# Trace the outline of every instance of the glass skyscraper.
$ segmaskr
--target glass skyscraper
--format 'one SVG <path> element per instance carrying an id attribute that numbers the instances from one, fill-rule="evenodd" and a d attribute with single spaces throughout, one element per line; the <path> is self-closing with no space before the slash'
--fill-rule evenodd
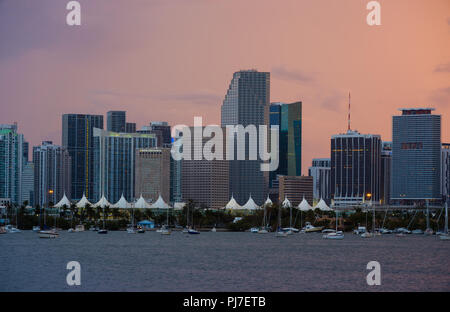
<path id="1" fill-rule="evenodd" d="M 94 200 L 94 152 L 93 127 L 103 129 L 103 115 L 64 114 L 62 117 L 62 146 L 66 148 L 70 155 L 72 168 L 71 173 L 72 177 L 71 190 L 72 200 L 80 200 L 84 193 L 89 200 Z"/>
<path id="2" fill-rule="evenodd" d="M 221 108 L 221 124 L 223 128 L 229 125 L 241 125 L 245 127 L 249 125 L 254 125 L 258 128 L 259 125 L 269 125 L 270 81 L 270 72 L 259 72 L 255 70 L 244 70 L 234 73 Z M 257 204 L 261 204 L 266 200 L 267 193 L 269 173 L 261 171 L 260 166 L 262 162 L 260 159 L 254 160 L 249 160 L 249 147 L 248 140 L 246 140 L 245 150 L 245 160 L 237 160 L 236 156 L 230 163 L 230 173 L 229 177 L 230 193 L 240 204 L 244 204 L 248 199 L 250 194 Z"/>
<path id="3" fill-rule="evenodd" d="M 434 201 L 441 200 L 440 182 L 441 158 L 441 116 L 432 114 L 433 108 L 410 108 L 408 109 L 400 109 L 403 113 L 398 116 L 393 116 L 393 128 L 392 167 L 391 199 L 397 202 L 408 204 L 415 202 L 427 200 Z"/>
<path id="4" fill-rule="evenodd" d="M 269 185 L 270 187 L 274 186 L 274 180 L 276 180 L 276 175 L 301 176 L 301 156 L 302 134 L 302 126 L 301 122 L 302 118 L 302 103 L 301 101 L 289 104 L 280 102 L 271 103 L 269 113 L 270 126 L 277 125 L 279 126 L 279 165 L 278 170 L 269 173 L 270 178 Z"/>
<path id="5" fill-rule="evenodd" d="M 21 188 L 22 186 L 22 176 L 24 163 L 25 161 L 23 149 L 24 145 L 24 139 L 23 134 L 18 133 L 16 124 L 9 125 L 7 124 L 0 124 L 0 198 L 5 198 L 10 199 L 12 203 L 21 204 L 22 196 Z"/>
<path id="6" fill-rule="evenodd" d="M 111 132 L 96 128 L 94 128 L 95 154 L 93 163 L 95 167 L 95 186 L 94 199 L 97 200 L 103 195 L 112 203 L 117 202 L 123 194 L 127 201 L 132 201 L 135 197 L 135 176 L 136 150 L 155 147 L 156 143 L 156 138 L 154 134 L 124 133 Z"/>
<path id="7" fill-rule="evenodd" d="M 125 111 L 108 111 L 107 114 L 107 131 L 120 132 L 127 132 L 126 113 Z"/>
<path id="8" fill-rule="evenodd" d="M 380 197 L 381 148 L 381 138 L 379 135 L 365 134 L 361 134 L 356 131 L 348 130 L 346 134 L 333 135 L 331 139 L 331 196 L 336 206 L 350 206 L 359 205 L 365 202 L 365 200 L 379 201 Z"/>

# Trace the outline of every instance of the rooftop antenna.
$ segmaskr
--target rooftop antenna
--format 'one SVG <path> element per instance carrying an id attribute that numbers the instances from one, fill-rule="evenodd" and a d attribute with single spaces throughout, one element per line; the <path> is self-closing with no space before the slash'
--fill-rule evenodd
<path id="1" fill-rule="evenodd" d="M 349 91 L 348 106 L 348 131 L 352 130 L 351 129 L 350 122 L 351 121 L 350 114 L 350 108 L 351 108 L 350 104 L 351 96 L 350 98 L 350 93 Z"/>

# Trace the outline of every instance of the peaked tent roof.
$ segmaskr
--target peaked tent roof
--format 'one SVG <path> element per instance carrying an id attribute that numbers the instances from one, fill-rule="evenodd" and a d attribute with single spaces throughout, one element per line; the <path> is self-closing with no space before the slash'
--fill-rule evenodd
<path id="1" fill-rule="evenodd" d="M 272 205 L 273 203 L 269 197 L 270 196 L 268 196 L 264 204 L 262 205 L 265 206 Z"/>
<path id="2" fill-rule="evenodd" d="M 128 209 L 132 208 L 132 204 L 128 202 L 127 201 L 123 195 L 123 193 L 121 197 L 115 204 L 114 204 L 110 207 L 113 208 Z"/>
<path id="3" fill-rule="evenodd" d="M 332 211 L 334 210 L 329 207 L 328 207 L 324 200 L 321 198 L 317 205 L 313 208 L 316 209 L 317 209 L 317 208 L 323 211 Z"/>
<path id="4" fill-rule="evenodd" d="M 134 208 L 142 209 L 146 209 L 150 208 L 150 204 L 142 197 L 142 193 L 140 197 L 136 202 L 135 201 Z"/>
<path id="5" fill-rule="evenodd" d="M 282 204 L 283 209 L 284 208 L 288 207 L 292 207 L 291 203 L 286 196 Z"/>
<path id="6" fill-rule="evenodd" d="M 64 195 L 62 199 L 56 204 L 52 207 L 60 208 L 64 206 L 70 207 L 71 204 L 65 193 L 64 194 Z"/>
<path id="7" fill-rule="evenodd" d="M 261 208 L 254 202 L 254 201 L 251 196 L 251 194 L 247 202 L 243 207 L 242 205 L 242 209 L 249 210 L 256 210 Z"/>
<path id="8" fill-rule="evenodd" d="M 79 208 L 85 208 L 85 206 L 89 204 L 90 205 L 92 205 L 88 200 L 83 192 L 83 196 L 78 203 L 75 205 Z"/>
<path id="9" fill-rule="evenodd" d="M 102 196 L 98 202 L 93 205 L 94 208 L 99 208 L 97 207 L 104 208 L 108 206 L 111 206 L 111 203 L 108 202 L 104 195 L 102 195 Z"/>
<path id="10" fill-rule="evenodd" d="M 229 202 L 226 204 L 225 209 L 242 209 L 242 205 L 241 207 L 234 198 L 233 196 L 232 196 Z"/>
<path id="11" fill-rule="evenodd" d="M 306 199 L 305 200 L 304 196 L 302 201 L 298 206 L 298 208 L 301 210 L 299 211 L 304 211 L 313 210 L 312 206 L 310 206 Z"/>
<path id="12" fill-rule="evenodd" d="M 168 209 L 173 208 L 169 205 L 162 199 L 161 195 L 160 194 L 156 202 L 150 205 L 150 208 L 153 209 Z"/>

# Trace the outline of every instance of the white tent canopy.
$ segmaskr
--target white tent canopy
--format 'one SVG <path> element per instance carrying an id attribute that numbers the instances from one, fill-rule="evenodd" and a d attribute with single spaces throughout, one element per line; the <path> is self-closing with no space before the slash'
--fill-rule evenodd
<path id="1" fill-rule="evenodd" d="M 288 208 L 292 207 L 291 203 L 286 196 L 284 200 L 282 203 L 282 207 L 284 208 Z"/>
<path id="2" fill-rule="evenodd" d="M 273 204 L 273 203 L 269 197 L 270 196 L 268 196 L 264 204 L 262 205 L 264 206 L 268 206 Z"/>
<path id="3" fill-rule="evenodd" d="M 103 194 L 102 196 L 98 202 L 93 205 L 94 208 L 101 208 L 110 207 L 111 205 L 107 200 Z"/>
<path id="4" fill-rule="evenodd" d="M 174 209 L 177 210 L 182 210 L 186 205 L 186 203 L 184 202 L 175 202 L 174 205 Z"/>
<path id="5" fill-rule="evenodd" d="M 304 212 L 309 210 L 313 210 L 312 206 L 310 206 L 306 199 L 305 200 L 304 196 L 302 202 L 298 205 L 298 209 L 299 209 Z"/>
<path id="6" fill-rule="evenodd" d="M 230 210 L 237 210 L 242 209 L 242 205 L 241 207 L 234 198 L 233 195 L 232 196 L 229 202 L 226 204 L 225 209 Z"/>
<path id="7" fill-rule="evenodd" d="M 148 209 L 150 208 L 150 204 L 142 197 L 142 193 L 140 197 L 136 202 L 135 201 L 134 208 L 143 209 Z"/>
<path id="8" fill-rule="evenodd" d="M 70 207 L 71 204 L 65 193 L 64 194 L 64 195 L 62 199 L 56 204 L 52 207 L 60 208 L 64 207 L 62 206 Z"/>
<path id="9" fill-rule="evenodd" d="M 168 209 L 173 208 L 169 205 L 162 199 L 161 195 L 160 194 L 156 202 L 150 205 L 150 208 L 153 209 Z"/>
<path id="10" fill-rule="evenodd" d="M 86 197 L 84 193 L 83 192 L 83 196 L 80 200 L 76 205 L 77 208 L 85 208 L 86 205 L 92 205 L 88 200 Z"/>
<path id="11" fill-rule="evenodd" d="M 242 209 L 247 210 L 256 210 L 261 208 L 254 202 L 254 201 L 251 196 L 251 194 L 247 202 L 243 207 L 242 205 Z"/>
<path id="12" fill-rule="evenodd" d="M 315 209 L 319 209 L 323 211 L 332 211 L 334 210 L 329 207 L 328 206 L 322 198 L 321 198 L 317 205 L 313 208 Z"/>
<path id="13" fill-rule="evenodd" d="M 111 204 L 111 208 L 129 209 L 132 208 L 132 204 L 128 202 L 127 201 L 123 195 L 122 193 L 121 199 L 120 197 L 119 201 L 112 205 Z"/>

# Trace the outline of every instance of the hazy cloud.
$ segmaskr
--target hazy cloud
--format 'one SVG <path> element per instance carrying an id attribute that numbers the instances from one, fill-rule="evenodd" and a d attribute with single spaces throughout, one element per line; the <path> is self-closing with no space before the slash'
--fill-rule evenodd
<path id="1" fill-rule="evenodd" d="M 431 95 L 431 100 L 435 103 L 446 107 L 450 102 L 450 87 L 445 87 L 447 88 L 441 88 L 434 91 Z"/>
<path id="2" fill-rule="evenodd" d="M 313 81 L 313 77 L 301 71 L 297 70 L 293 70 L 287 69 L 282 66 L 279 66 L 271 69 L 271 71 L 274 76 L 274 77 L 285 80 L 291 80 L 295 81 L 308 83 Z"/>
<path id="3" fill-rule="evenodd" d="M 447 64 L 439 64 L 435 67 L 434 72 L 445 72 L 450 73 L 450 63 L 445 63 Z"/>

